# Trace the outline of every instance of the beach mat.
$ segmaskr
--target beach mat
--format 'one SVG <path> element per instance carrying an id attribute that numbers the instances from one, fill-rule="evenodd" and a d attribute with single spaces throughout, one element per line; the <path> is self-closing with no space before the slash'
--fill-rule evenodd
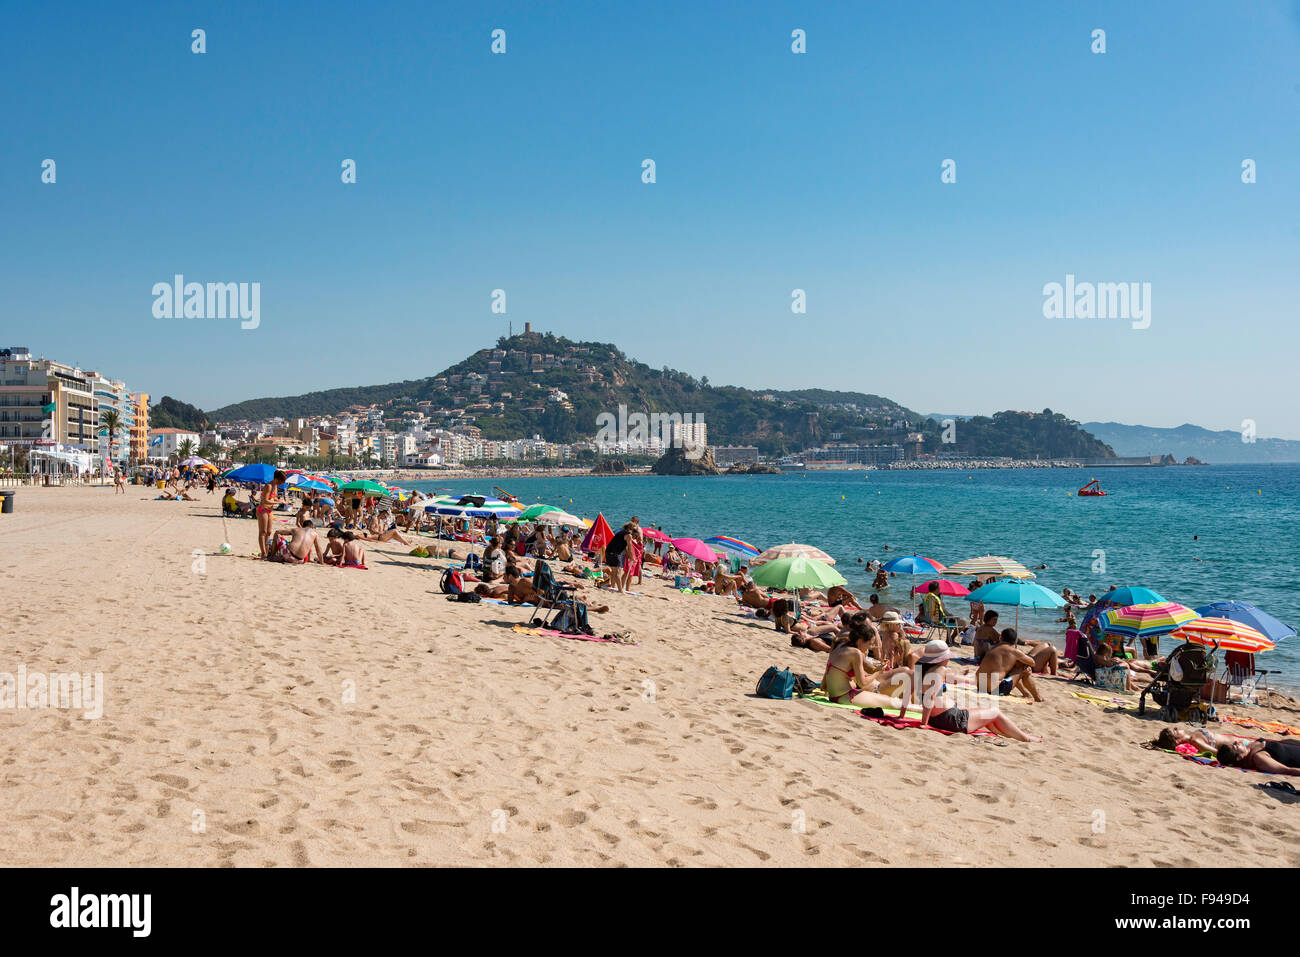
<path id="1" fill-rule="evenodd" d="M 564 633 L 550 629 L 534 628 L 520 625 L 516 625 L 511 627 L 514 632 L 536 636 L 552 637 L 600 643 L 605 643 L 635 646 L 639 643 L 619 641 L 603 637 Z"/>
<path id="2" fill-rule="evenodd" d="M 1109 698 L 1092 694 L 1085 692 L 1071 691 L 1070 694 L 1091 704 L 1101 707 L 1115 707 L 1122 710 L 1138 710 L 1138 703 L 1117 698 Z"/>

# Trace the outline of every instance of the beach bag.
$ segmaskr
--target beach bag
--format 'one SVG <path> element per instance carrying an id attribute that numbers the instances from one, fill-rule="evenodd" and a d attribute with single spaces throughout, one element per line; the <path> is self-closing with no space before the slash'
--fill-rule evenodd
<path id="1" fill-rule="evenodd" d="M 766 698 L 788 700 L 793 697 L 795 682 L 794 677 L 788 669 L 780 670 L 774 666 L 770 666 L 764 673 L 757 683 L 755 692 L 756 696 Z"/>
<path id="2" fill-rule="evenodd" d="M 506 559 L 503 552 L 498 551 L 491 560 L 489 566 L 491 574 L 494 578 L 498 578 L 504 575 L 506 568 Z"/>
<path id="3" fill-rule="evenodd" d="M 440 583 L 441 591 L 446 594 L 457 595 L 461 594 L 464 590 L 464 581 L 458 569 L 448 568 L 443 574 Z"/>
<path id="4" fill-rule="evenodd" d="M 472 570 L 480 570 L 482 567 L 482 560 L 477 553 L 471 553 L 466 559 L 463 567 Z"/>
<path id="5" fill-rule="evenodd" d="M 562 634 L 590 634 L 590 629 L 587 616 L 587 606 L 581 602 L 574 602 L 563 606 L 553 621 L 551 627 Z"/>
<path id="6" fill-rule="evenodd" d="M 820 684 L 814 681 L 805 674 L 799 674 L 794 676 L 794 692 L 801 696 L 807 696 L 812 694 L 820 688 Z"/>
<path id="7" fill-rule="evenodd" d="M 463 591 L 453 595 L 449 595 L 447 600 L 459 603 L 481 603 L 482 596 L 473 592 Z"/>

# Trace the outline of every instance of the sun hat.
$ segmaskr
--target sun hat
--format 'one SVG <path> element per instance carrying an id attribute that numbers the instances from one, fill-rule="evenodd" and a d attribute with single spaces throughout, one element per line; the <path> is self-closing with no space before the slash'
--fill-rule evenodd
<path id="1" fill-rule="evenodd" d="M 955 653 L 943 639 L 936 639 L 928 642 L 924 645 L 923 652 L 918 660 L 918 664 L 936 664 L 953 658 Z"/>
<path id="2" fill-rule="evenodd" d="M 901 623 L 902 619 L 899 613 L 894 611 L 888 611 L 883 614 L 881 621 L 889 623 Z"/>

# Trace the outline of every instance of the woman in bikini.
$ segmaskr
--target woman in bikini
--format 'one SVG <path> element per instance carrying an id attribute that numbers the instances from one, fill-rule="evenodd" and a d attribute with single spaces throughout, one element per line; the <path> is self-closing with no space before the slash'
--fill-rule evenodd
<path id="1" fill-rule="evenodd" d="M 879 664 L 870 654 L 879 652 L 876 636 L 865 628 L 853 628 L 847 636 L 837 639 L 831 650 L 821 687 L 832 702 L 842 704 L 846 703 L 861 707 L 877 707 L 881 708 L 897 706 L 898 700 L 875 690 L 879 685 L 881 670 Z"/>
<path id="2" fill-rule="evenodd" d="M 258 502 L 255 511 L 258 527 L 258 539 L 260 556 L 265 560 L 268 556 L 268 542 L 271 535 L 274 508 L 279 502 L 278 489 L 286 480 L 285 472 L 277 470 L 273 475 L 272 482 L 262 485 L 259 494 Z"/>

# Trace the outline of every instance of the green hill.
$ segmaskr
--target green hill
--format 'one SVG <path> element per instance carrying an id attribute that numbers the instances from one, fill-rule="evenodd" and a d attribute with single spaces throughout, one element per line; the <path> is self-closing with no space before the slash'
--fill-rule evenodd
<path id="1" fill-rule="evenodd" d="M 763 391 L 733 386 L 718 386 L 666 366 L 658 370 L 629 358 L 611 343 L 577 342 L 547 334 L 527 333 L 499 340 L 494 348 L 483 349 L 432 377 L 382 385 L 336 389 L 290 397 L 254 399 L 210 411 L 213 421 L 334 415 L 354 406 L 379 405 L 391 421 L 425 401 L 425 411 L 483 406 L 464 413 L 487 439 L 506 439 L 539 434 L 551 442 L 569 442 L 592 438 L 598 430 L 597 416 L 626 406 L 629 412 L 696 413 L 706 421 L 710 445 L 754 445 L 768 455 L 790 453 L 828 441 L 878 443 L 901 442 L 908 432 L 922 432 L 938 445 L 939 425 L 887 398 L 864 393 L 823 390 Z M 1025 431 L 1014 419 L 972 429 L 971 438 L 1000 447 L 1016 445 L 1021 436 L 1040 434 L 1056 447 L 1089 447 L 1085 440 L 1062 441 L 1069 429 L 1050 436 L 1039 427 Z M 556 389 L 566 397 L 556 402 Z"/>

